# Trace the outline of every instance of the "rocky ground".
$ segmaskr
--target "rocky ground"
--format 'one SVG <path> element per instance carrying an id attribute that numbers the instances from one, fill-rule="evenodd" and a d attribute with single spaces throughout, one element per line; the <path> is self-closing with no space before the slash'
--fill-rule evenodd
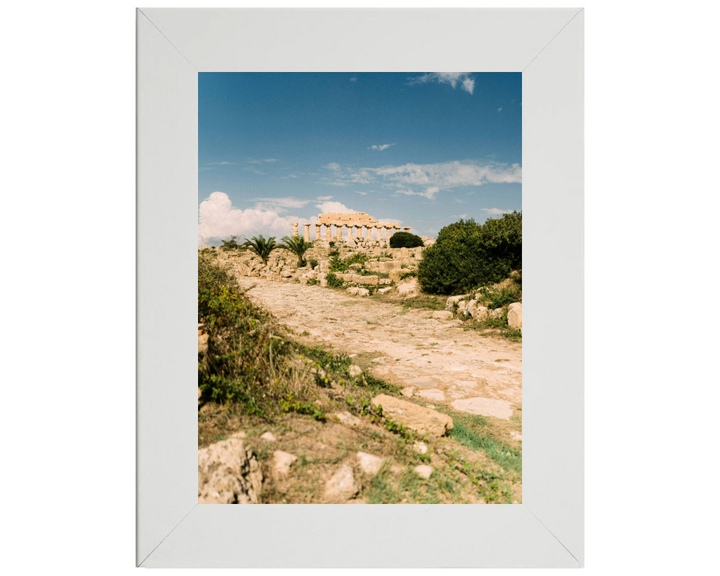
<path id="1" fill-rule="evenodd" d="M 357 410 L 359 398 L 343 387 L 321 390 L 316 405 L 327 414 L 322 418 L 290 413 L 274 421 L 261 420 L 224 405 L 209 403 L 199 407 L 199 502 L 216 503 L 513 503 L 522 501 L 522 344 L 503 337 L 499 330 L 486 330 L 476 323 L 503 310 L 488 310 L 472 295 L 432 300 L 430 308 L 423 308 L 417 279 L 402 274 L 416 269 L 422 250 L 389 249 L 385 246 L 341 248 L 342 258 L 362 249 L 373 259 L 338 276 L 344 282 L 342 288 L 331 288 L 326 281 L 330 246 L 319 246 L 306 256 L 318 259 L 316 269 L 300 268 L 282 251 L 276 251 L 266 267 L 250 254 L 218 254 L 219 260 L 229 267 L 252 301 L 271 312 L 297 343 L 351 356 L 350 376 L 364 379 L 367 374 L 395 386 L 364 394 L 373 407 L 382 406 L 379 419 L 372 409 Z M 511 304 L 506 314 L 511 328 L 522 329 L 521 304 Z"/>
<path id="2" fill-rule="evenodd" d="M 460 411 L 507 420 L 520 411 L 522 396 L 522 345 L 498 338 L 480 336 L 477 331 L 464 329 L 461 320 L 451 319 L 446 320 L 434 319 L 432 310 L 414 309 L 365 298 L 354 297 L 341 290 L 330 290 L 315 286 L 292 284 L 240 277 L 239 282 L 245 287 L 253 286 L 248 295 L 276 316 L 278 320 L 312 343 L 325 343 L 348 352 L 361 367 L 369 369 L 378 377 L 403 387 L 403 394 L 408 397 L 417 397 Z"/>

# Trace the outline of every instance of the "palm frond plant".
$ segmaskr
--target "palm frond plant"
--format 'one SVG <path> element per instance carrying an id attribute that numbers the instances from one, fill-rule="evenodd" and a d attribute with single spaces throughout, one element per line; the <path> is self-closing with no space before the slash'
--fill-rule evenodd
<path id="1" fill-rule="evenodd" d="M 283 238 L 281 247 L 291 252 L 297 256 L 298 260 L 298 267 L 302 266 L 304 262 L 303 258 L 305 253 L 311 248 L 313 242 L 306 242 L 302 237 L 289 237 L 287 236 Z"/>
<path id="2" fill-rule="evenodd" d="M 275 237 L 271 237 L 266 240 L 262 234 L 257 236 L 253 236 L 251 240 L 246 240 L 243 245 L 249 250 L 261 258 L 262 262 L 266 265 L 269 257 L 272 251 L 279 247 L 275 240 Z"/>

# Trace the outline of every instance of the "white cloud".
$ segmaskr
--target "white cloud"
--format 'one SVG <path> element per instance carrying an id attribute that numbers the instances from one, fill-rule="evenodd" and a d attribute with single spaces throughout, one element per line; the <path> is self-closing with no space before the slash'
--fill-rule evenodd
<path id="1" fill-rule="evenodd" d="M 259 170 L 253 168 L 249 168 L 245 167 L 243 170 L 252 172 L 258 174 L 264 174 L 266 173 Z"/>
<path id="2" fill-rule="evenodd" d="M 222 161 L 218 162 L 212 162 L 206 163 L 203 165 L 207 166 L 224 165 L 234 165 L 237 163 L 235 162 L 225 161 Z"/>
<path id="3" fill-rule="evenodd" d="M 339 202 L 326 201 L 315 206 L 323 213 L 329 212 L 336 213 L 353 213 L 357 211 L 347 207 Z"/>
<path id="4" fill-rule="evenodd" d="M 356 193 L 360 195 L 367 195 L 367 192 L 361 191 L 353 191 Z"/>
<path id="5" fill-rule="evenodd" d="M 368 148 L 369 150 L 373 150 L 382 151 L 390 147 L 395 145 L 395 143 L 391 143 L 393 144 L 373 145 Z"/>
<path id="6" fill-rule="evenodd" d="M 489 215 L 499 215 L 508 214 L 512 212 L 512 210 L 504 210 L 496 208 L 483 208 L 483 211 L 487 213 Z"/>
<path id="7" fill-rule="evenodd" d="M 326 165 L 325 164 L 324 168 L 333 171 L 339 171 L 341 167 L 340 168 L 340 164 L 336 163 L 330 163 Z"/>
<path id="8" fill-rule="evenodd" d="M 357 78 L 355 77 L 353 77 L 348 80 L 351 82 L 356 82 L 357 80 Z"/>
<path id="9" fill-rule="evenodd" d="M 431 187 L 423 192 L 415 192 L 409 189 L 399 189 L 395 192 L 398 194 L 420 196 L 425 197 L 433 201 L 435 194 L 440 190 L 436 187 Z"/>
<path id="10" fill-rule="evenodd" d="M 469 72 L 445 72 L 443 73 L 429 73 L 410 78 L 408 84 L 413 85 L 436 82 L 440 84 L 450 84 L 454 90 L 460 82 L 461 88 L 472 95 L 474 91 L 475 81 Z"/>
<path id="11" fill-rule="evenodd" d="M 325 201 L 329 200 L 333 198 L 333 196 L 319 196 L 315 199 L 321 201 Z"/>
<path id="12" fill-rule="evenodd" d="M 233 207 L 230 199 L 226 193 L 215 191 L 199 205 L 198 245 L 208 244 L 213 245 L 219 245 L 222 239 L 235 235 L 241 241 L 254 235 L 259 234 L 282 237 L 290 234 L 292 230 L 291 222 L 299 220 L 292 217 L 281 217 L 276 211 L 270 210 L 248 209 L 244 210 Z"/>
<path id="13" fill-rule="evenodd" d="M 502 107 L 501 107 L 496 110 L 499 112 L 503 111 L 502 110 Z"/>
<path id="14" fill-rule="evenodd" d="M 251 164 L 272 163 L 277 161 L 277 159 L 248 159 L 247 162 Z"/>

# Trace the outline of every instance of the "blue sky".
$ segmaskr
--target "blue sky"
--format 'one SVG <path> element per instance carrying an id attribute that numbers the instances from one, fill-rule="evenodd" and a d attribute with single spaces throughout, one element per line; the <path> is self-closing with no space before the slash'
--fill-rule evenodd
<path id="1" fill-rule="evenodd" d="M 436 236 L 441 228 L 463 217 L 481 222 L 506 212 L 521 209 L 521 73 L 199 73 L 199 243 L 218 244 L 220 239 L 234 234 L 243 239 L 259 233 L 281 237 L 291 234 L 290 221 L 311 222 L 322 212 L 364 211 L 379 220 L 398 222 L 420 235 Z"/>

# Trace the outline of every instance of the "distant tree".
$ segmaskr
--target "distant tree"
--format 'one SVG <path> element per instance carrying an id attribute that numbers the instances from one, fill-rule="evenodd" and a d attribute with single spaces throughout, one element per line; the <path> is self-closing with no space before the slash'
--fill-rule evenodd
<path id="1" fill-rule="evenodd" d="M 390 248 L 401 248 L 403 247 L 410 248 L 425 246 L 423 240 L 417 235 L 406 232 L 397 232 L 390 237 Z"/>
<path id="2" fill-rule="evenodd" d="M 223 239 L 222 241 L 223 245 L 220 248 L 225 251 L 230 250 L 236 250 L 241 248 L 241 245 L 237 243 L 237 236 L 232 235 L 229 239 Z"/>
<path id="3" fill-rule="evenodd" d="M 275 240 L 275 236 L 265 239 L 262 234 L 257 236 L 253 236 L 251 240 L 246 240 L 242 245 L 261 258 L 263 264 L 267 264 L 267 261 L 272 251 L 279 247 Z"/>
<path id="4" fill-rule="evenodd" d="M 312 247 L 312 242 L 306 242 L 302 237 L 289 237 L 287 236 L 283 238 L 282 243 L 279 247 L 289 251 L 296 255 L 298 259 L 298 267 L 302 266 L 304 262 L 304 254 Z"/>

